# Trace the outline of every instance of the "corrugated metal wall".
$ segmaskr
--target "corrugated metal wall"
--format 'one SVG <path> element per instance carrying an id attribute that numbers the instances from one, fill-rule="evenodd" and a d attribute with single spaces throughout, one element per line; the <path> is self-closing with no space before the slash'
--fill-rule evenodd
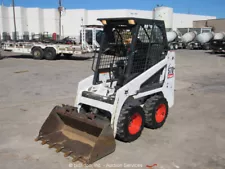
<path id="1" fill-rule="evenodd" d="M 212 27 L 214 28 L 214 32 L 225 32 L 225 19 L 211 19 L 213 20 L 209 20 L 205 21 L 206 20 L 193 21 L 193 23 L 194 27 L 199 28 L 207 26 Z"/>

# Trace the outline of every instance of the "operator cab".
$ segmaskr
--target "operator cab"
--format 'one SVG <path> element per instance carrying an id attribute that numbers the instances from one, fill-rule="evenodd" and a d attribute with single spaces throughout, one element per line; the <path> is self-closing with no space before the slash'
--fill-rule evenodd
<path id="1" fill-rule="evenodd" d="M 104 28 L 100 45 L 100 50 L 98 54 L 97 58 L 94 59 L 92 69 L 95 71 L 93 83 L 94 85 L 102 83 L 101 74 L 108 74 L 107 82 L 117 82 L 116 89 L 118 89 L 139 75 L 165 58 L 168 50 L 167 40 L 165 28 L 163 21 L 155 20 L 144 19 L 134 18 L 120 18 L 104 19 L 97 19 L 101 21 L 104 26 Z M 158 82 L 161 71 L 159 74 L 146 83 L 151 83 Z"/>

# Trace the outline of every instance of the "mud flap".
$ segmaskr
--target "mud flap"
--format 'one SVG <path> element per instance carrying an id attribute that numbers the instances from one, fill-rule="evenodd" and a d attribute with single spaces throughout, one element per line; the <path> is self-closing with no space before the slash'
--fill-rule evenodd
<path id="1" fill-rule="evenodd" d="M 73 162 L 78 161 L 88 165 L 115 151 L 116 143 L 113 135 L 113 131 L 110 125 L 110 121 L 99 119 L 90 119 L 87 115 L 82 113 L 77 113 L 76 107 L 68 106 L 55 106 L 52 111 L 44 123 L 39 132 L 39 134 L 35 141 L 42 141 L 42 145 L 47 144 L 49 145 L 49 148 L 56 148 L 56 152 L 63 152 L 65 157 L 69 156 L 73 158 Z"/>

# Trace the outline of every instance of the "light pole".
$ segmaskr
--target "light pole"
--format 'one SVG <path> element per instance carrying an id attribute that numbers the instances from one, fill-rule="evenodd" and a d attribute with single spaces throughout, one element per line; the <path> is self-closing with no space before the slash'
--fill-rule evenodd
<path id="1" fill-rule="evenodd" d="M 15 4 L 14 0 L 12 0 L 13 12 L 14 28 L 14 33 L 15 31 L 14 37 L 15 35 L 15 41 L 17 41 L 17 33 L 16 24 L 15 11 Z"/>
<path id="2" fill-rule="evenodd" d="M 59 13 L 59 39 L 61 39 L 61 24 L 62 10 L 62 2 L 63 1 L 59 0 L 59 5 L 58 9 Z"/>

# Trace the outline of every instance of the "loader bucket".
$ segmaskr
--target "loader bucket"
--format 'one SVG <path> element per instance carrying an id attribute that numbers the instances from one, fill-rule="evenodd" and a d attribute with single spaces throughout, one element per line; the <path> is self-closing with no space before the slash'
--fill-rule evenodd
<path id="1" fill-rule="evenodd" d="M 39 134 L 35 141 L 41 140 L 43 145 L 48 144 L 50 148 L 56 148 L 56 152 L 63 152 L 65 157 L 69 156 L 73 158 L 73 162 L 78 161 L 88 165 L 115 151 L 116 146 L 112 128 L 111 127 L 109 121 L 102 120 L 98 119 L 90 119 L 86 114 L 78 113 L 75 107 L 69 106 L 55 106 L 44 123 L 39 132 Z"/>

